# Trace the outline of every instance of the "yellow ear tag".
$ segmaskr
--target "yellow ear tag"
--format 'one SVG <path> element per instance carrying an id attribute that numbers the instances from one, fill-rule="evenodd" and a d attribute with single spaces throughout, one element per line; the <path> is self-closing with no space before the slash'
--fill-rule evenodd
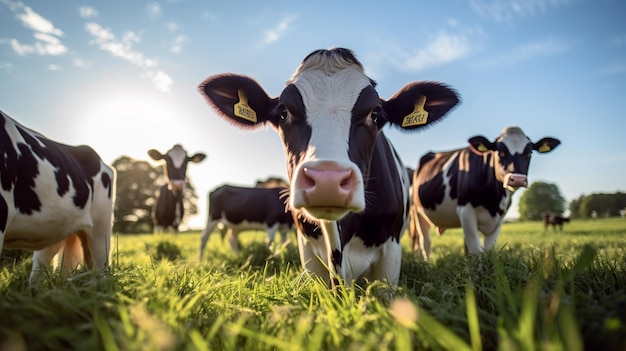
<path id="1" fill-rule="evenodd" d="M 481 152 L 487 152 L 488 150 L 488 149 L 485 145 L 481 143 L 482 144 L 478 145 L 477 150 Z"/>
<path id="2" fill-rule="evenodd" d="M 239 102 L 234 105 L 234 112 L 233 110 L 234 115 L 240 118 L 256 123 L 257 119 L 256 113 L 248 104 L 248 99 L 240 88 L 238 91 Z"/>
<path id="3" fill-rule="evenodd" d="M 409 114 L 410 115 L 405 116 L 402 122 L 402 127 L 409 127 L 426 124 L 428 117 L 428 112 L 424 110 L 424 106 L 426 101 L 426 96 L 422 95 L 419 99 L 415 104 L 414 111 Z"/>
<path id="4" fill-rule="evenodd" d="M 538 148 L 537 152 L 543 153 L 547 152 L 551 150 L 550 146 L 546 143 L 548 142 L 544 142 L 542 146 Z"/>

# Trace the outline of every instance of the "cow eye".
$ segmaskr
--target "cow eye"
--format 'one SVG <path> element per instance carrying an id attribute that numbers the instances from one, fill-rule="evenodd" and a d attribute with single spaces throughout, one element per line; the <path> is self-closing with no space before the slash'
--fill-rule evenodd
<path id="1" fill-rule="evenodd" d="M 279 115 L 281 120 L 285 120 L 286 119 L 288 115 L 288 112 L 287 108 L 283 107 L 280 111 Z"/>
<path id="2" fill-rule="evenodd" d="M 379 116 L 379 112 L 375 110 L 373 111 L 372 111 L 371 115 L 371 119 L 373 123 L 377 124 L 378 122 Z"/>

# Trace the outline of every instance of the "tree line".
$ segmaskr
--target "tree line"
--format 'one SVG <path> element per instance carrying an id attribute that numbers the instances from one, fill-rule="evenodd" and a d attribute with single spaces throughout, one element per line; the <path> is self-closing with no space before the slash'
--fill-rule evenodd
<path id="1" fill-rule="evenodd" d="M 578 198 L 571 201 L 566 208 L 566 201 L 556 184 L 541 182 L 535 182 L 523 193 L 519 203 L 520 220 L 541 220 L 544 214 L 549 213 L 553 213 L 562 216 L 568 207 L 570 218 L 614 217 L 623 215 L 623 212 L 626 207 L 626 193 L 597 193 L 586 195 L 582 195 Z"/>

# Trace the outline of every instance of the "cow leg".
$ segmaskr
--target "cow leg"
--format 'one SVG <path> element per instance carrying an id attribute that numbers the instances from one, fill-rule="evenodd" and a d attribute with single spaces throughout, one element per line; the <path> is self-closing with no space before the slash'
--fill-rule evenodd
<path id="1" fill-rule="evenodd" d="M 49 267 L 52 260 L 59 252 L 63 245 L 65 241 L 61 241 L 61 242 L 51 245 L 43 249 L 34 251 L 32 261 L 33 261 L 30 275 L 29 279 L 32 284 L 34 282 L 38 274 L 42 272 L 42 267 Z"/>
<path id="2" fill-rule="evenodd" d="M 432 243 L 430 233 L 430 229 L 431 227 L 428 219 L 421 214 L 417 213 L 417 225 L 418 223 L 417 229 L 419 237 L 419 241 L 421 242 L 421 252 L 422 258 L 426 261 L 428 261 L 430 255 L 431 247 Z M 415 246 L 414 251 L 415 253 Z"/>
<path id="3" fill-rule="evenodd" d="M 215 228 L 219 222 L 219 221 L 215 220 L 211 220 L 209 217 L 209 219 L 206 226 L 204 231 L 201 237 L 200 243 L 200 247 L 199 260 L 202 261 L 203 257 L 204 250 L 210 236 L 210 235 Z"/>
<path id="4" fill-rule="evenodd" d="M 343 279 L 346 277 L 345 272 L 345 268 L 343 264 L 343 255 L 337 222 L 321 220 L 320 222 L 323 233 L 323 237 L 326 251 L 326 261 L 328 265 L 329 275 L 330 273 L 331 288 L 337 288 L 339 279 Z"/>
<path id="5" fill-rule="evenodd" d="M 471 254 L 478 254 L 483 252 L 483 248 L 481 243 L 475 209 L 470 205 L 463 206 L 458 206 L 457 212 L 464 234 L 466 253 Z"/>
<path id="6" fill-rule="evenodd" d="M 315 239 L 306 236 L 299 230 L 297 230 L 298 247 L 301 264 L 304 270 L 309 272 L 324 280 L 325 284 L 330 286 L 330 278 L 326 265 L 323 261 L 323 257 L 326 257 L 325 245 L 322 237 Z"/>
<path id="7" fill-rule="evenodd" d="M 381 253 L 382 256 L 372 268 L 371 273 L 369 278 L 372 280 L 376 280 L 387 281 L 394 291 L 397 287 L 399 280 L 401 265 L 402 249 L 401 244 L 392 238 L 390 238 L 381 248 L 382 252 Z"/>
<path id="8" fill-rule="evenodd" d="M 229 228 L 228 231 L 227 237 L 232 250 L 235 254 L 239 254 L 239 249 L 238 236 L 240 231 L 233 228 Z"/>
<path id="9" fill-rule="evenodd" d="M 274 242 L 276 234 L 277 233 L 279 224 L 275 222 L 275 224 L 266 228 L 267 234 L 266 241 L 266 245 L 271 251 L 271 247 Z"/>

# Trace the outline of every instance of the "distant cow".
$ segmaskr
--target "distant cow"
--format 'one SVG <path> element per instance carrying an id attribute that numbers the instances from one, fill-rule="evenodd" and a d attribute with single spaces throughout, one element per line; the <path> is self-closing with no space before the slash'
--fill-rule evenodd
<path id="1" fill-rule="evenodd" d="M 544 232 L 549 227 L 547 226 L 552 225 L 554 231 L 556 231 L 558 225 L 559 231 L 563 232 L 563 223 L 568 222 L 569 224 L 570 220 L 571 219 L 554 214 L 544 214 Z"/>
<path id="2" fill-rule="evenodd" d="M 212 231 L 219 226 L 223 238 L 226 233 L 233 252 L 239 253 L 238 234 L 243 231 L 250 230 L 263 230 L 267 232 L 266 241 L 269 247 L 273 242 L 278 231 L 281 235 L 282 243 L 286 242 L 287 232 L 292 229 L 294 223 L 291 213 L 287 211 L 285 202 L 281 197 L 281 193 L 287 189 L 281 188 L 255 188 L 239 187 L 228 185 L 222 185 L 209 193 L 209 213 L 205 230 L 201 238 L 200 251 L 200 260 L 202 260 L 205 246 Z"/>
<path id="3" fill-rule="evenodd" d="M 551 151 L 561 143 L 558 139 L 546 137 L 533 144 L 519 127 L 507 127 L 495 141 L 491 142 L 482 136 L 476 136 L 469 139 L 469 147 L 452 151 L 425 154 L 420 160 L 417 170 L 414 174 L 410 233 L 414 252 L 421 251 L 423 258 L 428 259 L 431 244 L 429 228 L 436 225 L 440 234 L 447 228 L 463 227 L 466 251 L 472 255 L 483 251 L 479 235 L 479 231 L 485 235 L 483 248 L 491 249 L 497 240 L 505 214 L 510 206 L 513 193 L 520 187 L 527 187 L 528 183 L 527 177 L 532 151 L 546 153 Z"/>
<path id="4" fill-rule="evenodd" d="M 0 247 L 34 250 L 33 263 L 30 279 L 33 280 L 41 265 L 49 265 L 56 255 L 55 265 L 61 265 L 64 271 L 75 270 L 80 263 L 92 269 L 102 269 L 108 264 L 111 241 L 113 204 L 114 171 L 101 160 L 94 150 L 87 146 L 73 147 L 53 141 L 36 132 L 26 128 L 0 110 Z"/>
<path id="5" fill-rule="evenodd" d="M 365 75 L 363 67 L 350 49 L 335 48 L 328 50 L 317 50 L 306 56 L 279 96 L 270 97 L 257 82 L 248 77 L 232 74 L 223 74 L 210 77 L 201 84 L 200 90 L 218 114 L 241 128 L 246 129 L 269 125 L 276 129 L 283 142 L 290 188 L 288 202 L 296 222 L 301 262 L 305 269 L 318 275 L 333 287 L 343 278 L 349 284 L 356 280 L 386 280 L 394 287 L 398 282 L 402 252 L 400 242 L 408 210 L 409 181 L 403 164 L 382 131 L 384 125 L 391 124 L 404 130 L 421 128 L 443 117 L 459 101 L 456 93 L 444 85 L 433 82 L 414 82 L 404 87 L 389 100 L 381 99 L 375 88 L 375 82 Z"/>
<path id="6" fill-rule="evenodd" d="M 164 160 L 164 173 L 166 180 L 166 184 L 161 187 L 157 200 L 153 207 L 152 216 L 155 232 L 160 232 L 168 227 L 172 227 L 175 233 L 178 233 L 178 228 L 184 216 L 183 193 L 185 187 L 185 183 L 187 166 L 189 162 L 197 163 L 202 161 L 207 156 L 202 153 L 197 153 L 190 157 L 180 144 L 176 144 L 167 153 L 163 154 L 154 149 L 148 151 L 149 156 L 155 160 Z"/>

